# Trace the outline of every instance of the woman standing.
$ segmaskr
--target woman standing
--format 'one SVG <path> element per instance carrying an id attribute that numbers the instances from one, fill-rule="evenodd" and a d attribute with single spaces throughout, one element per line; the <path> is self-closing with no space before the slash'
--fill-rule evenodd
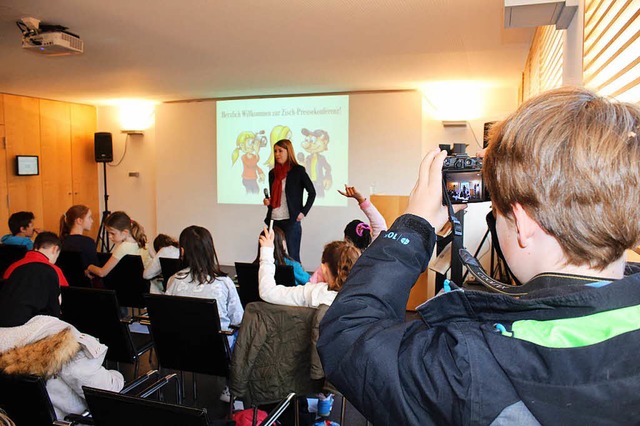
<path id="1" fill-rule="evenodd" d="M 302 231 L 301 224 L 302 219 L 307 215 L 312 206 L 316 196 L 316 191 L 304 167 L 297 163 L 291 141 L 287 139 L 280 139 L 274 146 L 275 167 L 269 173 L 269 180 L 271 191 L 271 198 L 265 198 L 263 202 L 268 208 L 265 223 L 269 224 L 270 220 L 274 220 L 274 225 L 283 230 L 285 234 L 289 255 L 295 260 L 300 262 L 300 244 Z M 307 200 L 303 206 L 303 190 L 307 190 Z"/>

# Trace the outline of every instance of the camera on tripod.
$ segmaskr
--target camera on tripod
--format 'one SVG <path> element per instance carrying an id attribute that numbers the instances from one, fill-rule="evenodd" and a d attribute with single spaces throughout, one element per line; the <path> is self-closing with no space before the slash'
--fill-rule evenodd
<path id="1" fill-rule="evenodd" d="M 488 192 L 486 190 L 482 176 L 482 158 L 476 157 L 470 157 L 466 152 L 466 144 L 454 144 L 454 148 L 452 153 L 450 145 L 443 144 L 440 148 L 447 151 L 448 155 L 445 159 L 443 165 L 443 178 L 446 190 L 452 204 L 461 204 L 483 202 L 490 200 Z"/>

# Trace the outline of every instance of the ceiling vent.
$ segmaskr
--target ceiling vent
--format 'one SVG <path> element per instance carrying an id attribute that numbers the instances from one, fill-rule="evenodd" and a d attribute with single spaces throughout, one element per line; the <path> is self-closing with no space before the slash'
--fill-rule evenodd
<path id="1" fill-rule="evenodd" d="M 551 25 L 556 25 L 556 29 L 566 29 L 570 24 L 578 8 L 578 0 L 504 0 L 504 28 L 510 28 L 533 27 Z"/>

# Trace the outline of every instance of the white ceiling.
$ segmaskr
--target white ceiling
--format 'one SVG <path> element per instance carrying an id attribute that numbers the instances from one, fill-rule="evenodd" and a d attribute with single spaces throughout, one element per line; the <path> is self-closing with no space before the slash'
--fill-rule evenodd
<path id="1" fill-rule="evenodd" d="M 283 94 L 406 89 L 416 89 L 423 83 L 447 80 L 476 80 L 504 87 L 518 87 L 534 29 L 503 29 L 503 0 L 130 0 L 0 0 L 0 92 L 87 103 L 95 103 L 118 98 L 140 98 L 160 101 Z M 30 15 L 47 23 L 65 25 L 84 40 L 85 54 L 65 57 L 48 57 L 25 51 L 21 48 L 21 35 L 14 21 Z"/>

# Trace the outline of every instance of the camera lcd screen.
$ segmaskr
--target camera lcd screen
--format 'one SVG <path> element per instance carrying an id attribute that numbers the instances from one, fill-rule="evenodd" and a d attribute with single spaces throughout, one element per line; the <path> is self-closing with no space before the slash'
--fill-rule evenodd
<path id="1" fill-rule="evenodd" d="M 456 204 L 480 202 L 487 201 L 485 194 L 485 190 L 480 170 L 472 170 L 470 171 L 450 172 L 445 172 L 444 176 L 446 184 L 446 189 L 452 204 Z"/>
<path id="2" fill-rule="evenodd" d="M 39 160 L 38 156 L 20 156 L 16 156 L 16 174 L 19 176 L 30 176 L 39 175 Z"/>

